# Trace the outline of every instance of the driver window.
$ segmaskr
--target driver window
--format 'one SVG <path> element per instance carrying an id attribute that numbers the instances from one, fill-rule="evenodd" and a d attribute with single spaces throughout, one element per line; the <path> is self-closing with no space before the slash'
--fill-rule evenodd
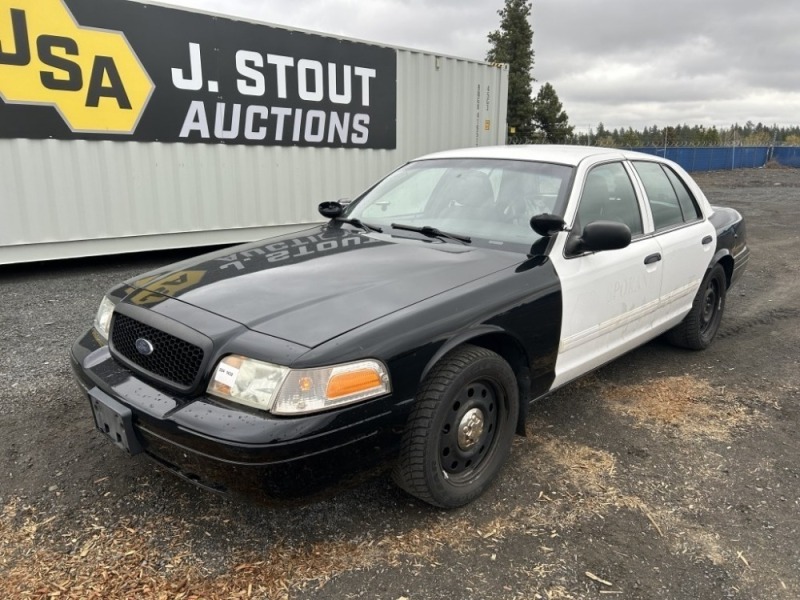
<path id="1" fill-rule="evenodd" d="M 618 222 L 628 226 L 633 236 L 643 233 L 641 214 L 632 183 L 622 163 L 617 162 L 597 166 L 590 171 L 586 179 L 578 210 L 577 225 L 582 227 L 591 222 L 601 220 Z"/>

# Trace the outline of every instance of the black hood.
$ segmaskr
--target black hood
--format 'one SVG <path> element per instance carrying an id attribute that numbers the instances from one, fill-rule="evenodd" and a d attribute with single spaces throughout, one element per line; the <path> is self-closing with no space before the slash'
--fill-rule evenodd
<path id="1" fill-rule="evenodd" d="M 140 290 L 129 295 L 129 301 L 142 306 L 158 304 L 167 296 L 235 321 L 253 330 L 309 347 L 313 347 L 366 323 L 451 289 L 521 262 L 525 257 L 515 253 L 491 250 L 434 240 L 419 240 L 413 233 L 401 238 L 378 234 L 364 234 L 344 228 L 323 226 L 296 234 L 265 240 L 185 261 L 128 282 Z"/>

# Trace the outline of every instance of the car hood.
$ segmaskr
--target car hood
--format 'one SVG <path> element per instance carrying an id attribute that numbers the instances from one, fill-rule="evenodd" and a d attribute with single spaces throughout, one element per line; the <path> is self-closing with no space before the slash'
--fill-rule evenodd
<path id="1" fill-rule="evenodd" d="M 227 318 L 256 331 L 309 347 L 313 347 L 371 321 L 451 289 L 521 262 L 525 257 L 514 253 L 434 240 L 419 240 L 413 232 L 408 238 L 374 234 L 364 234 L 342 228 L 324 226 L 295 234 L 236 247 L 180 263 L 126 282 L 133 288 L 128 300 L 140 306 L 154 305 L 169 297 Z"/>

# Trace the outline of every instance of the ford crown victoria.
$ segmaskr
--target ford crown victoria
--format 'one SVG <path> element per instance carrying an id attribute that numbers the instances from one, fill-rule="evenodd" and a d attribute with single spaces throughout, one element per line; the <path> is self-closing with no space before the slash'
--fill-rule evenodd
<path id="1" fill-rule="evenodd" d="M 742 274 L 749 256 L 743 219 L 735 210 L 711 206 L 693 179 L 676 164 L 649 155 L 597 148 L 545 146 L 450 150 L 406 163 L 350 203 L 328 202 L 319 206 L 327 222 L 297 233 L 222 250 L 147 273 L 112 288 L 101 302 L 94 325 L 73 345 L 71 356 L 77 380 L 89 401 L 97 428 L 126 452 L 148 456 L 167 469 L 207 489 L 222 492 L 248 492 L 275 501 L 305 497 L 388 467 L 400 488 L 433 505 L 455 508 L 481 495 L 501 471 L 515 434 L 524 434 L 529 403 L 661 334 L 683 348 L 704 349 L 719 329 L 728 290 Z"/>

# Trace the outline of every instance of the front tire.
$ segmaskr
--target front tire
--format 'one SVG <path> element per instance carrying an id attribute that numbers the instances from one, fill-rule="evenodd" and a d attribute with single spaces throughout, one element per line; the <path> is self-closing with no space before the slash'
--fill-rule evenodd
<path id="1" fill-rule="evenodd" d="M 677 346 L 695 350 L 701 350 L 707 348 L 713 340 L 719 328 L 724 310 L 727 287 L 727 281 L 724 269 L 717 263 L 708 273 L 704 279 L 695 297 L 691 310 L 681 323 L 666 334 L 668 341 Z"/>
<path id="2" fill-rule="evenodd" d="M 485 491 L 500 471 L 510 452 L 519 410 L 519 398 L 516 378 L 510 366 L 496 352 L 470 345 L 463 345 L 445 356 L 433 369 L 420 386 L 415 404 L 403 435 L 399 460 L 393 472 L 393 478 L 399 487 L 427 503 L 444 508 L 454 508 L 469 503 Z"/>

